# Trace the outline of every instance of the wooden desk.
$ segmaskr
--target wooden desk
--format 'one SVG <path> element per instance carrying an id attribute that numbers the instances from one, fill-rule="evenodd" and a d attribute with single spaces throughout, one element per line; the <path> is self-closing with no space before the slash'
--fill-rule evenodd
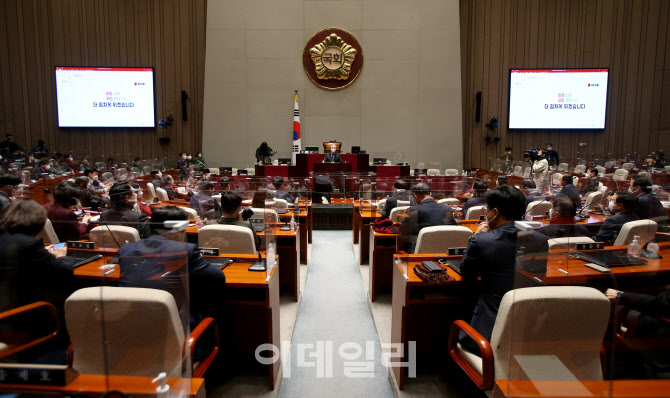
<path id="1" fill-rule="evenodd" d="M 134 396 L 155 397 L 157 384 L 152 382 L 153 377 L 115 376 L 81 374 L 69 384 L 65 386 L 25 385 L 0 384 L 0 391 L 15 393 L 29 393 L 71 395 L 101 395 L 111 391 L 119 391 Z M 170 386 L 170 392 L 181 396 L 205 398 L 205 378 L 167 378 L 167 382 Z"/>
<path id="2" fill-rule="evenodd" d="M 277 249 L 277 255 L 279 259 L 279 277 L 282 290 L 290 292 L 293 296 L 296 303 L 299 299 L 300 295 L 300 264 L 299 260 L 301 251 L 300 246 L 302 240 L 298 238 L 300 235 L 300 227 L 295 230 L 284 231 L 280 230 L 281 226 L 268 227 L 267 229 L 256 234 L 263 239 L 266 235 L 266 231 L 276 237 Z M 195 226 L 189 226 L 186 230 L 187 237 L 190 237 L 189 241 L 196 241 L 191 243 L 197 243 L 197 237 L 199 233 Z"/>
<path id="3" fill-rule="evenodd" d="M 374 220 L 381 217 L 381 213 L 377 212 L 375 207 L 374 210 L 368 210 L 369 208 L 364 207 L 359 211 L 353 213 L 358 215 L 359 220 L 357 225 L 359 237 L 359 264 L 362 264 L 369 259 L 370 241 L 370 232 L 374 223 Z"/>
<path id="4" fill-rule="evenodd" d="M 391 290 L 392 284 L 393 256 L 396 252 L 398 234 L 388 234 L 376 232 L 370 228 L 369 239 L 369 298 L 373 303 L 375 300 L 375 294 Z"/>
<path id="5" fill-rule="evenodd" d="M 458 319 L 470 319 L 472 310 L 463 304 L 466 294 L 461 276 L 447 268 L 447 273 L 454 279 L 450 282 L 434 285 L 430 285 L 419 278 L 413 271 L 414 266 L 425 260 L 433 261 L 437 256 L 459 260 L 460 256 L 447 257 L 445 253 L 431 254 L 395 255 L 393 260 L 397 258 L 401 260 L 398 264 L 394 263 L 392 270 L 393 287 L 392 298 L 392 328 L 391 343 L 400 344 L 404 347 L 402 358 L 391 358 L 391 363 L 408 361 L 408 352 L 409 342 L 416 342 L 416 361 L 424 366 L 431 364 L 442 367 L 449 358 L 447 347 L 447 338 L 452 322 Z M 390 377 L 396 381 L 399 389 L 402 390 L 407 376 L 405 368 L 393 366 L 389 368 Z"/>
<path id="6" fill-rule="evenodd" d="M 516 380 L 512 381 L 504 380 L 496 380 L 493 392 L 493 397 L 498 398 L 575 398 L 663 398 L 670 396 L 670 380 L 624 380 L 602 381 L 540 381 Z"/>
<path id="7" fill-rule="evenodd" d="M 262 344 L 273 344 L 280 350 L 280 318 L 279 281 L 277 267 L 273 267 L 268 280 L 266 272 L 252 272 L 247 269 L 257 259 L 257 255 L 226 253 L 219 257 L 236 257 L 241 261 L 229 265 L 223 271 L 226 277 L 225 289 L 220 293 L 221 300 L 215 304 L 217 311 L 216 319 L 220 322 L 219 329 L 221 336 L 221 351 L 219 355 L 224 356 L 226 362 L 238 366 L 243 363 L 252 365 L 256 367 L 260 366 L 255 358 L 255 349 Z M 98 268 L 108 261 L 109 257 L 78 267 L 74 272 L 76 278 L 85 279 L 97 279 L 106 283 L 117 284 L 120 277 L 117 264 L 114 274 L 104 276 L 105 270 Z M 270 389 L 274 388 L 282 361 L 277 361 L 272 364 L 263 366 L 268 368 Z"/>

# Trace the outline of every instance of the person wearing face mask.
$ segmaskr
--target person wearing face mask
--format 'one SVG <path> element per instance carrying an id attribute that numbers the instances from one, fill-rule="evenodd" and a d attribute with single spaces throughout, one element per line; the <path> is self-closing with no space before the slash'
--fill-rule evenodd
<path id="1" fill-rule="evenodd" d="M 598 169 L 592 168 L 586 171 L 589 177 L 586 187 L 583 188 L 581 192 L 583 194 L 588 194 L 597 191 L 599 187 L 599 182 L 598 177 L 599 173 Z"/>
<path id="2" fill-rule="evenodd" d="M 49 154 L 49 150 L 47 146 L 45 146 L 45 144 L 44 140 L 40 139 L 37 144 L 36 146 L 31 147 L 30 151 L 29 153 L 34 155 L 35 157 L 40 158 Z"/>
<path id="3" fill-rule="evenodd" d="M 498 158 L 502 161 L 504 167 L 506 171 L 507 170 L 511 169 L 513 163 L 512 148 L 508 146 L 508 147 L 505 148 L 505 152 Z"/>
<path id="4" fill-rule="evenodd" d="M 326 155 L 323 161 L 323 163 L 342 163 L 342 160 L 340 154 L 339 154 L 334 146 L 332 146 L 329 154 Z"/>
<path id="5" fill-rule="evenodd" d="M 100 183 L 98 173 L 95 169 L 91 168 L 87 168 L 83 171 L 88 180 L 88 189 L 92 192 L 97 195 L 101 195 L 105 193 L 105 187 Z"/>
<path id="6" fill-rule="evenodd" d="M 21 184 L 21 180 L 19 176 L 14 174 L 4 174 L 0 176 L 0 211 L 11 203 L 12 199 L 16 196 L 18 191 L 17 189 L 19 184 Z"/>
<path id="7" fill-rule="evenodd" d="M 262 142 L 260 146 L 256 149 L 255 156 L 257 163 L 262 164 L 267 161 L 271 159 L 271 158 L 276 152 L 271 149 L 266 142 Z"/>
<path id="8" fill-rule="evenodd" d="M 221 214 L 221 207 L 216 199 L 211 196 L 214 194 L 214 185 L 212 181 L 206 180 L 202 180 L 198 182 L 198 193 L 191 197 L 190 202 L 190 207 L 195 210 L 201 218 L 208 217 L 209 212 L 213 210 L 215 214 Z"/>
<path id="9" fill-rule="evenodd" d="M 473 196 L 463 205 L 462 210 L 462 214 L 466 217 L 468 210 L 472 207 L 485 205 L 485 201 L 484 197 L 488 189 L 488 185 L 486 181 L 477 179 L 473 184 Z"/>
<path id="10" fill-rule="evenodd" d="M 546 158 L 546 153 L 540 150 L 537 154 L 541 157 L 535 160 L 532 168 L 534 175 L 534 181 L 538 190 L 542 193 L 546 190 L 548 180 L 547 176 L 548 172 L 548 162 Z"/>
<path id="11" fill-rule="evenodd" d="M 640 219 L 652 219 L 665 216 L 665 211 L 663 206 L 659 199 L 655 197 L 652 191 L 652 181 L 646 176 L 637 176 L 633 177 L 629 191 L 636 195 L 639 201 L 639 205 L 635 213 Z"/>
<path id="12" fill-rule="evenodd" d="M 206 316 L 213 315 L 207 313 L 211 307 L 207 304 L 216 301 L 225 286 L 225 274 L 206 260 L 195 244 L 185 243 L 185 232 L 175 232 L 165 227 L 165 221 L 188 221 L 187 213 L 177 206 L 169 205 L 156 209 L 153 213 L 150 226 L 150 236 L 137 242 L 129 243 L 122 246 L 118 253 L 121 275 L 118 286 L 149 288 L 170 292 L 175 299 L 185 330 L 190 324 L 191 330 Z M 170 272 L 166 274 L 167 266 L 170 266 Z"/>
<path id="13" fill-rule="evenodd" d="M 467 286 L 477 292 L 478 295 L 471 320 L 469 324 L 490 342 L 491 335 L 502 297 L 506 293 L 514 288 L 514 282 L 517 251 L 517 229 L 513 223 L 522 219 L 526 206 L 525 197 L 519 189 L 509 185 L 501 185 L 487 192 L 485 196 L 486 204 L 485 223 L 481 224 L 476 233 L 472 236 L 464 254 L 461 265 L 461 274 Z M 524 239 L 524 245 L 539 253 L 548 251 L 547 238 L 540 234 L 532 234 Z M 458 336 L 462 345 L 468 349 L 478 352 L 479 348 L 474 341 L 462 332 Z M 478 275 L 482 277 L 479 284 L 476 280 Z"/>
<path id="14" fill-rule="evenodd" d="M 581 208 L 581 198 L 578 189 L 574 186 L 573 181 L 573 177 L 570 175 L 564 175 L 561 180 L 562 188 L 558 195 L 564 195 L 572 200 L 575 208 L 575 210 Z"/>
<path id="15" fill-rule="evenodd" d="M 559 155 L 557 151 L 553 149 L 553 144 L 549 143 L 548 143 L 546 147 L 546 155 L 547 161 L 549 166 L 557 166 L 559 163 Z"/>
<path id="16" fill-rule="evenodd" d="M 172 185 L 174 184 L 174 180 L 173 180 L 172 176 L 165 174 L 167 175 L 163 175 L 162 179 L 162 183 L 159 187 L 165 190 L 168 196 L 169 201 L 170 200 L 174 200 L 178 197 Z"/>
<path id="17" fill-rule="evenodd" d="M 68 172 L 73 172 L 75 168 L 73 157 L 71 154 L 65 156 L 65 163 L 67 166 Z"/>
<path id="18" fill-rule="evenodd" d="M 33 173 L 34 180 L 35 179 L 41 179 L 50 178 L 52 174 L 51 170 L 50 172 L 51 167 L 48 160 L 44 159 L 43 159 L 39 161 L 39 162 Z"/>
<path id="19" fill-rule="evenodd" d="M 416 205 L 412 206 L 408 209 L 409 217 L 407 217 L 400 223 L 400 228 L 401 237 L 407 248 L 408 252 L 412 253 L 416 244 L 416 240 L 421 229 L 432 226 L 449 225 L 457 225 L 457 221 L 453 215 L 453 211 L 451 207 L 445 204 L 437 203 L 433 197 L 429 186 L 423 182 L 419 182 L 412 187 L 411 193 Z"/>
<path id="20" fill-rule="evenodd" d="M 103 212 L 100 217 L 100 224 L 119 225 L 131 227 L 137 229 L 142 240 L 150 236 L 149 225 L 148 219 L 146 215 L 133 210 L 134 206 L 137 202 L 137 195 L 133 190 L 129 183 L 124 181 L 115 184 L 110 188 L 109 195 L 111 202 L 111 208 Z"/>
<path id="21" fill-rule="evenodd" d="M 54 189 L 54 203 L 48 203 L 44 205 L 47 211 L 47 215 L 60 242 L 81 240 L 84 235 L 88 233 L 90 229 L 88 222 L 91 216 L 90 214 L 86 214 L 80 223 L 76 214 L 73 210 L 77 204 L 77 199 L 80 194 L 79 189 L 75 182 L 67 181 L 63 181 Z"/>
<path id="22" fill-rule="evenodd" d="M 179 159 L 177 163 L 177 168 L 179 172 L 179 177 L 180 181 L 185 181 L 183 180 L 189 179 L 188 178 L 190 174 L 190 163 L 185 152 L 180 152 L 179 155 Z"/>
<path id="23" fill-rule="evenodd" d="M 616 239 L 623 225 L 628 222 L 639 220 L 639 217 L 634 212 L 638 205 L 638 199 L 633 193 L 622 191 L 618 191 L 609 202 L 610 211 L 614 214 L 606 219 L 603 223 L 598 233 L 592 238 L 596 241 L 601 242 L 614 242 Z"/>
<path id="24" fill-rule="evenodd" d="M 576 210 L 571 199 L 564 195 L 558 195 L 554 198 L 553 209 L 553 216 L 549 225 L 538 229 L 537 232 L 547 236 L 549 238 L 576 237 L 585 237 L 589 236 L 588 230 L 585 226 L 576 224 L 575 220 Z"/>
<path id="25" fill-rule="evenodd" d="M 411 206 L 417 205 L 413 198 L 408 191 L 410 187 L 409 183 L 403 179 L 397 179 L 394 184 L 394 195 L 387 198 L 384 207 L 381 212 L 383 217 L 389 217 L 392 210 L 398 206 L 397 204 L 399 200 L 404 201 L 409 201 Z"/>
<path id="26" fill-rule="evenodd" d="M 162 174 L 160 170 L 152 170 L 150 173 L 151 178 L 151 182 L 154 186 L 155 188 L 159 188 L 162 184 Z"/>

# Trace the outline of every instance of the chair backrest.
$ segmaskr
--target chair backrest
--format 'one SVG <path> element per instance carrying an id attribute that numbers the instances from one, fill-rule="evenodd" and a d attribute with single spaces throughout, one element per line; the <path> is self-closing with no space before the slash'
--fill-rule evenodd
<path id="1" fill-rule="evenodd" d="M 625 169 L 629 170 L 634 168 L 634 163 L 629 162 L 622 164 L 622 168 Z"/>
<path id="2" fill-rule="evenodd" d="M 425 227 L 421 229 L 418 235 L 417 241 L 414 253 L 418 254 L 423 253 L 447 253 L 449 248 L 454 248 L 467 247 L 469 240 L 473 233 L 469 228 L 461 226 L 434 226 L 430 227 Z"/>
<path id="3" fill-rule="evenodd" d="M 428 169 L 427 171 L 427 175 L 430 176 L 439 176 L 440 174 L 440 170 L 438 169 Z"/>
<path id="4" fill-rule="evenodd" d="M 563 175 L 559 173 L 554 173 L 552 176 L 552 183 L 555 184 L 560 184 L 560 182 L 562 179 Z"/>
<path id="5" fill-rule="evenodd" d="M 382 199 L 378 202 L 377 209 L 380 210 L 384 209 L 387 199 L 385 198 L 383 199 Z"/>
<path id="6" fill-rule="evenodd" d="M 615 166 L 616 162 L 612 161 L 606 161 L 604 167 L 607 168 L 611 168 Z"/>
<path id="7" fill-rule="evenodd" d="M 189 220 L 195 220 L 199 218 L 197 210 L 194 209 L 189 207 L 179 207 L 186 212 Z"/>
<path id="8" fill-rule="evenodd" d="M 157 193 L 156 188 L 153 183 L 149 182 L 148 184 L 147 182 L 147 186 L 151 196 L 151 201 L 153 202 L 157 196 Z"/>
<path id="9" fill-rule="evenodd" d="M 517 176 L 522 176 L 523 172 L 523 168 L 520 166 L 516 166 L 515 165 L 513 174 Z"/>
<path id="10" fill-rule="evenodd" d="M 90 240 L 94 242 L 101 248 L 117 248 L 123 245 L 127 242 L 130 243 L 139 241 L 140 239 L 139 233 L 137 229 L 131 227 L 118 225 L 102 225 L 92 229 L 89 234 Z"/>
<path id="11" fill-rule="evenodd" d="M 548 245 L 549 249 L 558 248 L 563 248 L 572 247 L 578 244 L 587 243 L 596 243 L 591 238 L 585 237 L 561 237 L 563 238 L 558 238 L 548 239 Z"/>
<path id="12" fill-rule="evenodd" d="M 635 235 L 640 236 L 639 243 L 643 246 L 654 238 L 658 228 L 658 224 L 652 220 L 645 219 L 645 220 L 630 221 L 624 224 L 621 229 L 616 240 L 613 244 L 615 246 L 620 246 L 627 245 L 633 240 Z"/>
<path id="13" fill-rule="evenodd" d="M 400 200 L 397 201 L 397 206 L 400 207 L 409 207 L 411 203 L 410 201 Z"/>
<path id="14" fill-rule="evenodd" d="M 604 176 L 606 173 L 606 169 L 605 167 L 597 166 L 594 168 L 597 169 L 599 173 L 599 176 Z"/>
<path id="15" fill-rule="evenodd" d="M 553 206 L 551 202 L 538 200 L 529 203 L 526 209 L 526 214 L 533 216 L 539 216 L 550 210 Z"/>
<path id="16" fill-rule="evenodd" d="M 215 248 L 219 248 L 221 253 L 248 254 L 256 254 L 254 234 L 251 229 L 243 226 L 219 224 L 220 225 L 206 225 L 199 231 L 198 238 L 198 244 L 200 247 Z"/>
<path id="17" fill-rule="evenodd" d="M 334 146 L 337 152 L 340 152 L 342 143 L 340 142 L 335 141 L 332 141 L 328 142 L 323 142 L 324 153 L 325 152 L 330 152 L 331 148 Z"/>
<path id="18" fill-rule="evenodd" d="M 102 176 L 103 177 L 103 181 L 107 182 L 108 181 L 112 181 L 114 179 L 114 175 L 110 172 L 104 172 Z"/>
<path id="19" fill-rule="evenodd" d="M 608 191 L 608 187 L 603 184 L 604 183 L 599 182 L 599 184 L 598 191 L 604 194 Z"/>
<path id="20" fill-rule="evenodd" d="M 389 217 L 393 222 L 399 222 L 399 219 L 397 214 L 400 210 L 401 211 L 409 209 L 409 206 L 399 206 L 392 209 L 390 214 Z"/>
<path id="21" fill-rule="evenodd" d="M 458 170 L 456 169 L 446 169 L 445 172 L 445 176 L 457 176 L 458 174 Z"/>
<path id="22" fill-rule="evenodd" d="M 481 215 L 485 215 L 485 209 L 484 211 L 485 206 L 473 206 L 468 209 L 466 214 L 465 217 L 466 220 L 479 220 Z"/>
<path id="23" fill-rule="evenodd" d="M 165 201 L 169 200 L 169 197 L 166 190 L 162 188 L 156 188 L 156 195 L 159 201 Z"/>
<path id="24" fill-rule="evenodd" d="M 505 294 L 500 305 L 490 341 L 494 358 L 494 378 L 510 380 L 536 380 L 543 376 L 535 376 L 539 373 L 551 380 L 563 380 L 567 377 L 578 380 L 602 380 L 603 376 L 600 355 L 602 343 L 609 320 L 611 304 L 604 294 L 593 288 L 578 286 L 544 286 L 515 289 Z M 526 355 L 533 356 L 534 367 L 522 369 L 520 364 Z M 561 371 L 562 365 L 568 368 L 569 372 Z"/>
<path id="25" fill-rule="evenodd" d="M 664 171 L 667 173 L 670 173 L 670 165 L 664 167 Z"/>
<path id="26" fill-rule="evenodd" d="M 629 173 L 629 171 L 628 170 L 624 168 L 621 168 L 616 170 L 613 176 L 613 180 L 622 181 L 623 181 L 627 180 Z"/>
<path id="27" fill-rule="evenodd" d="M 583 209 L 589 210 L 596 206 L 596 205 L 601 204 L 601 200 L 603 196 L 603 193 L 599 191 L 596 191 L 589 194 L 586 199 Z"/>
<path id="28" fill-rule="evenodd" d="M 647 176 L 650 174 L 646 171 L 639 171 L 638 174 L 638 176 Z"/>
<path id="29" fill-rule="evenodd" d="M 154 377 L 161 372 L 166 372 L 169 377 L 180 377 L 182 373 L 182 354 L 185 337 L 175 298 L 168 292 L 156 289 L 102 286 L 79 289 L 65 301 L 65 318 L 74 353 L 73 366 L 78 372 L 88 374 Z"/>
<path id="30" fill-rule="evenodd" d="M 274 199 L 275 203 L 275 207 L 277 208 L 284 209 L 288 208 L 288 203 L 287 201 L 283 199 L 276 198 Z"/>
<path id="31" fill-rule="evenodd" d="M 278 214 L 275 210 L 271 209 L 257 208 L 250 208 L 255 214 L 250 218 L 257 219 L 262 219 L 266 222 L 279 222 L 279 218 Z"/>
<path id="32" fill-rule="evenodd" d="M 586 169 L 586 166 L 584 165 L 577 165 L 576 167 L 575 165 L 574 173 L 584 173 Z"/>
<path id="33" fill-rule="evenodd" d="M 522 178 L 529 178 L 530 176 L 531 169 L 530 167 L 526 167 L 523 172 Z"/>
<path id="34" fill-rule="evenodd" d="M 568 171 L 568 163 L 560 163 L 558 166 L 558 170 L 564 171 Z"/>
<path id="35" fill-rule="evenodd" d="M 59 239 L 56 233 L 50 220 L 48 218 L 41 232 L 36 235 L 36 238 L 42 239 L 45 244 L 53 244 L 60 243 Z"/>
<path id="36" fill-rule="evenodd" d="M 142 167 L 144 174 L 150 174 L 151 170 L 151 167 L 147 165 L 147 166 Z"/>
<path id="37" fill-rule="evenodd" d="M 438 200 L 438 203 L 445 204 L 451 206 L 459 207 L 460 205 L 460 200 L 455 198 L 446 198 Z"/>

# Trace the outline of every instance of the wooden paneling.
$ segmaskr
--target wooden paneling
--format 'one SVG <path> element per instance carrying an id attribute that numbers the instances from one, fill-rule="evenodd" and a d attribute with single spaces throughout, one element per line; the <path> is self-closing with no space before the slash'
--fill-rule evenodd
<path id="1" fill-rule="evenodd" d="M 466 167 L 487 167 L 489 158 L 495 158 L 508 145 L 513 147 L 515 159 L 520 159 L 522 150 L 552 142 L 564 161 L 572 164 L 579 158 L 591 160 L 608 156 L 620 158 L 627 154 L 639 158 L 659 149 L 670 150 L 670 20 L 670 1 L 664 0 L 460 0 L 460 15 L 463 103 L 464 156 Z M 525 130 L 507 131 L 509 68 L 549 68 L 610 67 L 606 130 L 595 132 L 568 130 Z M 475 123 L 475 94 L 482 90 L 482 117 L 480 123 Z M 488 131 L 485 126 L 492 114 L 501 122 L 497 133 Z M 485 143 L 486 134 L 501 137 L 498 143 Z M 579 148 L 579 143 L 586 143 L 586 147 Z"/>
<path id="2" fill-rule="evenodd" d="M 73 151 L 79 156 L 86 154 L 99 158 L 111 156 L 127 161 L 137 157 L 147 159 L 169 156 L 174 157 L 178 151 L 198 152 L 202 148 L 202 109 L 204 86 L 206 0 L 0 0 L 0 134 L 13 133 L 17 142 L 29 148 L 42 137 L 53 152 Z M 54 71 L 55 65 L 64 66 L 150 66 L 155 68 L 156 121 L 172 113 L 176 122 L 168 131 L 171 144 L 160 145 L 157 139 L 165 133 L 158 126 L 154 129 L 111 128 L 91 129 L 58 128 Z M 181 90 L 188 92 L 188 121 L 182 122 Z"/>

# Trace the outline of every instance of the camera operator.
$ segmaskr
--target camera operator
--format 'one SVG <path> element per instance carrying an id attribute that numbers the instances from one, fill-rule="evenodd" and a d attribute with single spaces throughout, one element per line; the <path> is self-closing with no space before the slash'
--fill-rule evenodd
<path id="1" fill-rule="evenodd" d="M 537 188 L 540 192 L 544 192 L 547 187 L 546 183 L 548 170 L 549 165 L 544 151 L 538 149 L 537 154 L 537 158 L 533 159 L 534 163 L 532 168 L 534 175 L 534 180 Z"/>

